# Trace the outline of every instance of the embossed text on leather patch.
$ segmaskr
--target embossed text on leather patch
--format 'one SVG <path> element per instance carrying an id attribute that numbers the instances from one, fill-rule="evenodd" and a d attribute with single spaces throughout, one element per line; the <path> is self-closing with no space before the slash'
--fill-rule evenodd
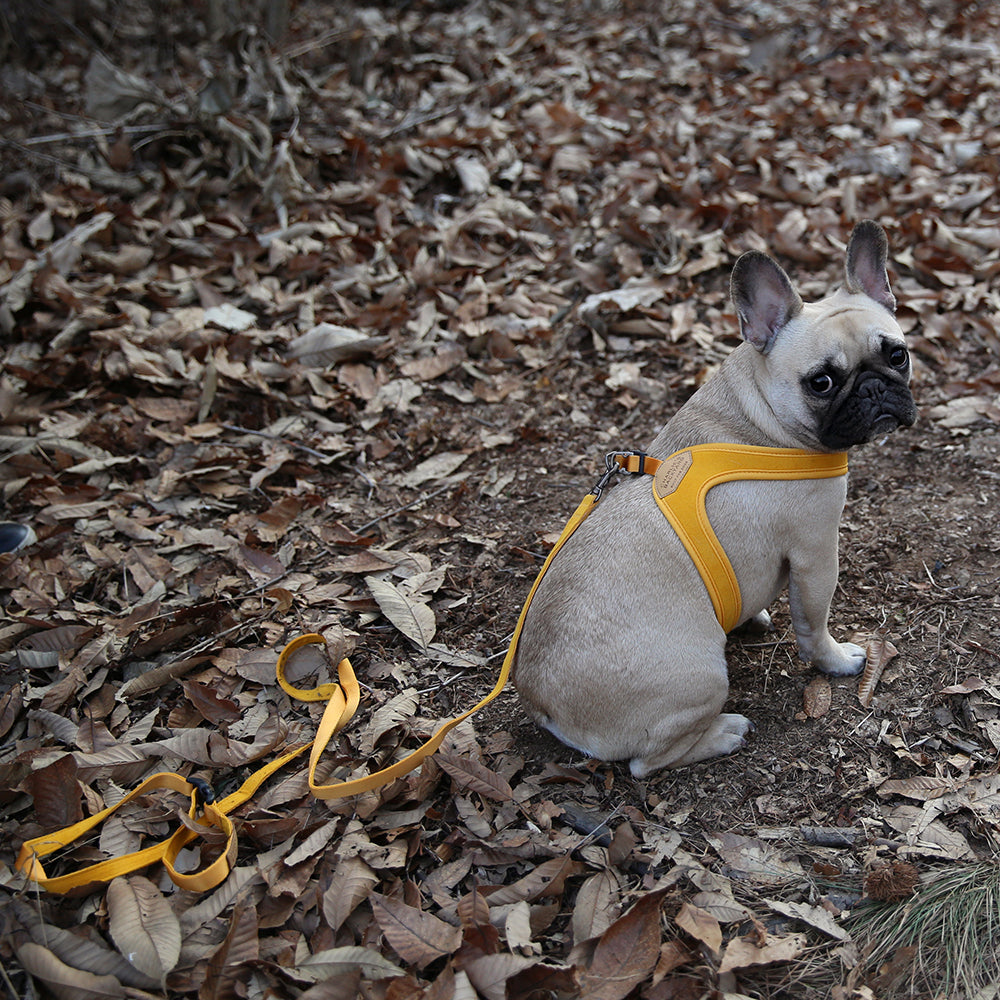
<path id="1" fill-rule="evenodd" d="M 679 486 L 693 462 L 693 456 L 689 449 L 676 454 L 661 464 L 656 473 L 654 479 L 656 494 L 661 497 L 666 497 L 673 493 Z"/>

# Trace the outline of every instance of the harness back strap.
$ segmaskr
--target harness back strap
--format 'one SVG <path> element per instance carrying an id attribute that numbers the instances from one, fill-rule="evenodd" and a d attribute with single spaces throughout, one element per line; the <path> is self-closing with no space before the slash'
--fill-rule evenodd
<path id="1" fill-rule="evenodd" d="M 790 449 L 731 444 L 709 444 L 683 449 L 661 461 L 636 453 L 615 455 L 614 460 L 624 472 L 651 474 L 654 499 L 682 542 L 704 581 L 720 624 L 727 633 L 737 626 L 741 616 L 741 595 L 734 570 L 708 519 L 705 502 L 709 489 L 721 483 L 739 480 L 781 480 L 835 478 L 846 474 L 848 467 L 847 452 L 829 454 Z"/>

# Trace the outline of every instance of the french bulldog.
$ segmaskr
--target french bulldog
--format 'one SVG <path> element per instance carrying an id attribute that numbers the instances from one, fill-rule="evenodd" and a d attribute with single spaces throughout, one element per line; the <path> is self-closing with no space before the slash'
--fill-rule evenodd
<path id="1" fill-rule="evenodd" d="M 720 713 L 728 695 L 726 636 L 695 563 L 653 497 L 648 476 L 623 478 L 592 511 L 551 562 L 526 613 L 513 664 L 513 679 L 528 715 L 566 744 L 604 761 L 627 760 L 635 777 L 727 754 L 741 748 L 752 725 L 743 715 Z M 879 224 L 867 220 L 855 226 L 847 246 L 845 285 L 816 303 L 804 304 L 783 269 L 765 253 L 752 250 L 737 259 L 730 288 L 743 341 L 654 438 L 646 453 L 659 460 L 697 444 L 722 443 L 833 453 L 870 441 L 915 420 L 916 410 L 909 386 L 911 364 L 886 271 L 888 240 Z M 704 511 L 734 571 L 740 599 L 740 621 L 767 620 L 766 610 L 787 584 L 790 612 L 800 655 L 828 675 L 854 675 L 865 667 L 865 650 L 851 643 L 834 641 L 828 630 L 829 611 L 838 576 L 838 531 L 847 491 L 846 473 L 829 478 L 725 481 L 708 491 Z"/>

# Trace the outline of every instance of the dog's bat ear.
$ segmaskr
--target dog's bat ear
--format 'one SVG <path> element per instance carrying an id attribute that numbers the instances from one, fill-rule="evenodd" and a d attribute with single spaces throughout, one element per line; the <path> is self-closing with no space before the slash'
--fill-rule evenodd
<path id="1" fill-rule="evenodd" d="M 735 264 L 731 280 L 731 296 L 739 318 L 741 336 L 764 354 L 769 351 L 778 332 L 802 310 L 803 303 L 786 274 L 778 264 L 764 252 L 754 250 L 743 254 Z"/>
<path id="2" fill-rule="evenodd" d="M 849 292 L 864 294 L 895 314 L 896 300 L 891 291 L 886 268 L 888 253 L 888 242 L 885 232 L 879 224 L 869 219 L 856 224 L 848 242 L 846 268 L 846 287 Z"/>

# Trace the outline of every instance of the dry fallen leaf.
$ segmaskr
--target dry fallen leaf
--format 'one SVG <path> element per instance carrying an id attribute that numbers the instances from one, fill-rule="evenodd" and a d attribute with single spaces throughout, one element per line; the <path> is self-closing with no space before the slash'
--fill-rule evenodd
<path id="1" fill-rule="evenodd" d="M 711 952 L 718 954 L 721 949 L 723 937 L 719 922 L 712 914 L 686 901 L 674 919 L 678 926 L 693 937 L 707 946 Z"/>
<path id="2" fill-rule="evenodd" d="M 373 712 L 361 734 L 359 744 L 359 751 L 364 757 L 373 753 L 376 745 L 383 736 L 413 716 L 417 712 L 418 700 L 416 690 L 408 687 Z"/>
<path id="3" fill-rule="evenodd" d="M 859 683 L 858 692 L 859 701 L 863 707 L 869 707 L 876 686 L 887 663 L 898 654 L 898 650 L 888 640 L 878 639 L 871 639 L 867 645 L 865 667 Z"/>
<path id="4" fill-rule="evenodd" d="M 174 967 L 179 959 L 182 940 L 179 922 L 166 898 L 149 880 L 135 875 L 115 878 L 108 886 L 107 896 L 110 933 L 118 948 L 131 964 L 152 978 L 162 980 Z"/>
<path id="5" fill-rule="evenodd" d="M 78 783 L 79 767 L 74 755 L 66 753 L 59 756 L 52 762 L 29 773 L 24 780 L 24 789 L 32 796 L 36 820 L 46 829 L 53 830 L 63 828 L 77 822 L 83 818 Z M 55 731 L 57 727 L 50 723 L 50 727 Z"/>
<path id="6" fill-rule="evenodd" d="M 374 871 L 360 857 L 350 857 L 342 860 L 335 869 L 329 886 L 322 895 L 322 905 L 325 918 L 332 930 L 337 931 L 350 914 L 370 893 L 379 880 Z"/>
<path id="7" fill-rule="evenodd" d="M 344 946 L 319 951 L 308 955 L 294 965 L 294 974 L 308 981 L 318 982 L 350 975 L 353 971 L 359 971 L 365 978 L 378 979 L 403 975 L 403 969 L 372 948 L 356 946 Z"/>
<path id="8" fill-rule="evenodd" d="M 412 599 L 407 596 L 397 587 L 387 580 L 372 576 L 366 580 L 369 589 L 383 614 L 396 628 L 420 649 L 426 649 L 433 639 L 436 629 L 436 621 L 434 613 L 428 605 Z"/>
<path id="9" fill-rule="evenodd" d="M 583 975 L 581 996 L 594 1000 L 623 1000 L 634 988 L 652 974 L 659 960 L 661 943 L 660 908 L 666 889 L 648 892 L 627 912 L 608 927 L 598 941 L 593 958 Z"/>
<path id="10" fill-rule="evenodd" d="M 403 960 L 421 968 L 438 958 L 449 955 L 458 949 L 462 939 L 461 929 L 447 924 L 439 918 L 376 892 L 371 892 L 368 897 L 372 905 L 375 918 L 393 949 Z"/>
<path id="11" fill-rule="evenodd" d="M 1000 719 L 991 719 L 983 721 L 979 724 L 987 738 L 996 750 L 1000 752 Z"/>
<path id="12" fill-rule="evenodd" d="M 62 962 L 74 969 L 100 976 L 116 978 L 123 986 L 149 990 L 159 987 L 159 981 L 142 973 L 124 958 L 105 944 L 104 940 L 95 936 L 82 936 L 72 930 L 60 928 L 38 921 L 29 926 L 29 931 L 35 943 L 47 948 Z"/>
<path id="13" fill-rule="evenodd" d="M 654 986 L 670 972 L 690 962 L 697 961 L 698 955 L 687 946 L 678 940 L 664 942 L 661 946 L 659 959 L 653 975 L 653 982 Z"/>
<path id="14" fill-rule="evenodd" d="M 400 484 L 407 487 L 415 487 L 429 481 L 437 482 L 451 476 L 468 458 L 468 454 L 459 452 L 442 452 L 433 455 L 399 477 Z"/>
<path id="15" fill-rule="evenodd" d="M 819 930 L 835 940 L 845 942 L 851 940 L 851 935 L 835 921 L 834 917 L 826 910 L 819 906 L 798 902 L 788 902 L 777 899 L 767 899 L 763 901 L 774 911 L 802 921 Z"/>
<path id="16" fill-rule="evenodd" d="M 775 847 L 755 838 L 726 832 L 708 835 L 708 841 L 730 867 L 758 885 L 776 885 L 801 875 L 802 868 L 793 856 L 783 856 Z"/>
<path id="17" fill-rule="evenodd" d="M 58 1000 L 99 1000 L 128 996 L 126 990 L 114 975 L 97 975 L 70 966 L 61 961 L 46 948 L 34 942 L 29 941 L 14 947 L 14 951 L 23 969 L 46 986 Z"/>
<path id="18" fill-rule="evenodd" d="M 358 330 L 323 322 L 317 325 L 307 332 L 289 343 L 287 349 L 288 356 L 305 365 L 316 366 L 324 366 L 355 359 L 369 355 L 384 342 L 384 338 L 370 336 Z"/>
<path id="19" fill-rule="evenodd" d="M 617 875 L 613 869 L 607 868 L 587 878 L 581 885 L 574 905 L 571 924 L 574 942 L 578 944 L 590 938 L 600 936 L 618 917 L 620 910 L 621 886 Z"/>
<path id="20" fill-rule="evenodd" d="M 804 712 L 810 718 L 820 718 L 828 712 L 831 705 L 832 695 L 830 682 L 826 677 L 817 676 L 808 683 L 804 691 L 803 700 Z"/>
<path id="21" fill-rule="evenodd" d="M 981 690 L 989 687 L 988 682 L 979 677 L 970 677 L 965 680 L 957 684 L 950 685 L 941 689 L 938 693 L 949 695 L 964 695 L 972 693 L 974 691 Z"/>
<path id="22" fill-rule="evenodd" d="M 532 939 L 531 922 L 531 906 L 522 900 L 513 904 L 509 909 L 503 927 L 505 940 L 512 952 L 527 955 L 541 954 L 542 947 Z"/>
<path id="23" fill-rule="evenodd" d="M 470 756 L 439 752 L 435 759 L 445 772 L 449 774 L 460 788 L 474 791 L 487 798 L 502 802 L 513 800 L 513 792 L 506 779 Z"/>
<path id="24" fill-rule="evenodd" d="M 208 958 L 204 987 L 205 992 L 216 996 L 227 991 L 232 981 L 232 970 L 245 964 L 258 961 L 260 957 L 259 924 L 256 909 L 252 904 L 250 898 L 243 896 L 236 900 L 229 918 L 225 936 Z"/>
<path id="25" fill-rule="evenodd" d="M 878 787 L 877 792 L 881 798 L 896 794 L 922 801 L 926 801 L 939 798 L 947 792 L 955 789 L 959 785 L 956 779 L 926 775 L 918 775 L 905 779 L 891 779 L 881 783 Z"/>
<path id="26" fill-rule="evenodd" d="M 466 994 L 470 1000 L 506 1000 L 508 993 L 506 983 L 513 977 L 536 965 L 539 961 L 536 957 L 501 953 L 474 958 L 467 963 L 464 970 L 475 991 L 471 990 Z M 455 992 L 454 997 L 458 1000 L 459 978 L 456 974 Z"/>
<path id="27" fill-rule="evenodd" d="M 769 936 L 763 945 L 757 944 L 755 940 L 746 937 L 734 939 L 727 944 L 719 969 L 720 973 L 752 966 L 769 964 L 777 962 L 789 962 L 802 953 L 807 945 L 807 938 L 801 934 L 795 934 L 783 937 Z"/>
<path id="28" fill-rule="evenodd" d="M 968 841 L 960 832 L 950 829 L 937 819 L 929 819 L 923 807 L 912 805 L 901 805 L 893 807 L 882 806 L 882 818 L 894 829 L 905 836 L 909 853 L 955 860 L 972 860 L 976 855 Z"/>
<path id="29" fill-rule="evenodd" d="M 459 900 L 456 909 L 462 928 L 464 947 L 471 947 L 488 954 L 499 952 L 499 932 L 491 921 L 491 909 L 485 897 L 474 888 Z M 509 925 L 522 940 L 530 940 L 530 907 L 525 901 L 519 901 L 509 909 L 505 926 Z M 513 946 L 508 935 L 508 942 L 513 950 Z"/>

